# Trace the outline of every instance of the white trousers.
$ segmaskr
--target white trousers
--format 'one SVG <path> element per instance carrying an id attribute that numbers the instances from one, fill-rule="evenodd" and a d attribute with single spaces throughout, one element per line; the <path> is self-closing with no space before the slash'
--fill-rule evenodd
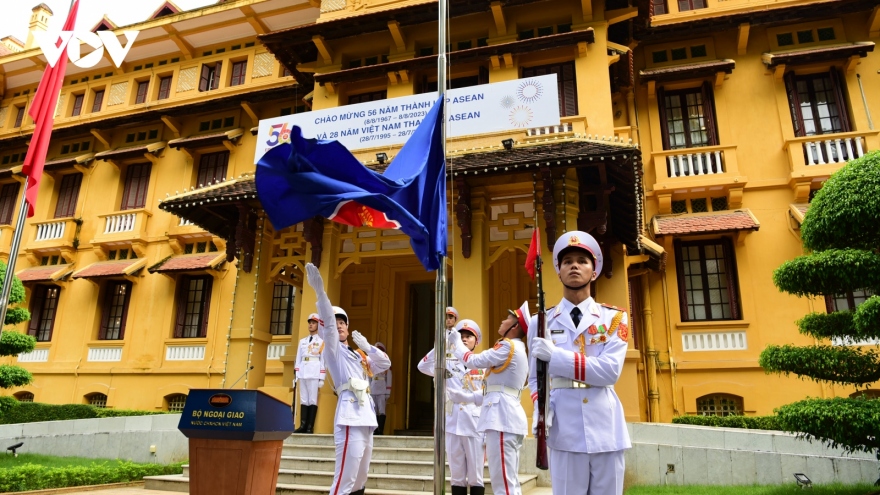
<path id="1" fill-rule="evenodd" d="M 378 415 L 386 415 L 386 407 L 387 395 L 372 395 L 371 393 L 375 406 L 375 413 Z"/>
<path id="2" fill-rule="evenodd" d="M 330 495 L 346 495 L 365 487 L 367 479 L 373 446 L 373 433 L 374 427 L 366 426 L 354 426 L 336 425 L 334 431 L 336 461 L 335 466 L 334 479 L 329 491 Z"/>
<path id="3" fill-rule="evenodd" d="M 317 405 L 318 397 L 318 387 L 319 379 L 298 379 L 297 388 L 299 388 L 300 398 L 302 405 Z"/>
<path id="4" fill-rule="evenodd" d="M 517 475 L 519 466 L 520 453 L 523 443 L 523 435 L 519 435 L 491 430 L 485 430 L 486 455 L 488 462 L 493 493 L 497 495 L 523 495 Z"/>
<path id="5" fill-rule="evenodd" d="M 481 438 L 445 433 L 445 440 L 446 451 L 452 486 L 466 487 L 471 486 L 483 486 L 484 456 L 483 442 Z"/>
<path id="6" fill-rule="evenodd" d="M 625 465 L 624 450 L 590 454 L 555 450 L 551 448 L 549 461 L 553 495 L 623 495 Z"/>

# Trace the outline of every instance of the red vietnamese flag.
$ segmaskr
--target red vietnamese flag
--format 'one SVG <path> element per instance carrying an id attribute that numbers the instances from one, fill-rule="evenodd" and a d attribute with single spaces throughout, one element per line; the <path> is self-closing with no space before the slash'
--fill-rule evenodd
<path id="1" fill-rule="evenodd" d="M 27 218 L 33 216 L 35 203 L 52 133 L 57 102 L 66 72 L 67 58 L 66 47 L 62 52 L 55 66 L 48 65 L 40 81 L 37 92 L 29 110 L 29 115 L 34 121 L 36 126 L 29 145 L 22 172 L 28 179 L 25 195 L 28 206 Z M 73 31 L 79 4 L 79 0 L 74 0 L 72 4 L 62 31 Z M 70 42 L 79 42 L 74 38 Z"/>
<path id="2" fill-rule="evenodd" d="M 525 263 L 525 268 L 533 281 L 536 275 L 536 267 L 535 262 L 541 255 L 539 227 L 535 226 L 527 255 Z"/>

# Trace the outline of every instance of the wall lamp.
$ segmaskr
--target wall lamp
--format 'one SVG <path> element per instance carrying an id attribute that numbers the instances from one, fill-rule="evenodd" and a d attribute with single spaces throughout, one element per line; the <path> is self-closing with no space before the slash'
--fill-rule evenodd
<path id="1" fill-rule="evenodd" d="M 513 149 L 514 141 L 513 139 L 506 139 L 501 141 L 503 145 L 506 150 L 511 150 Z"/>
<path id="2" fill-rule="evenodd" d="M 380 165 L 381 164 L 385 164 L 388 159 L 388 155 L 383 152 L 379 152 L 381 153 L 376 153 L 376 158 Z"/>

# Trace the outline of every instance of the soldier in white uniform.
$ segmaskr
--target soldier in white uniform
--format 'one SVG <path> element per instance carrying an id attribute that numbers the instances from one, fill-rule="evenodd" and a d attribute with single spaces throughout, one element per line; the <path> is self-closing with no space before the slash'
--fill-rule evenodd
<path id="1" fill-rule="evenodd" d="M 561 236 L 555 244 L 553 254 L 555 266 L 563 288 L 563 298 L 558 305 L 547 310 L 545 339 L 537 338 L 536 319 L 529 330 L 531 356 L 549 363 L 550 391 L 549 465 L 554 495 L 619 495 L 623 493 L 624 467 L 624 450 L 631 447 L 622 405 L 613 388 L 622 371 L 629 338 L 628 320 L 625 312 L 613 307 L 596 303 L 590 295 L 590 283 L 601 273 L 603 262 L 601 249 L 595 239 L 585 232 L 571 231 Z M 535 371 L 529 377 L 529 388 L 537 391 Z M 538 418 L 534 416 L 533 429 Z"/>
<path id="2" fill-rule="evenodd" d="M 375 373 L 373 377 L 370 389 L 370 393 L 376 406 L 376 410 L 378 426 L 374 432 L 377 435 L 383 435 L 386 418 L 386 405 L 391 393 L 392 381 L 392 372 L 390 368 L 380 373 Z M 387 355 L 387 351 L 385 345 L 380 342 L 376 342 L 375 346 Z"/>
<path id="3" fill-rule="evenodd" d="M 498 333 L 502 338 L 489 350 L 476 354 L 469 351 L 456 330 L 449 334 L 448 343 L 454 346 L 454 355 L 466 366 L 473 369 L 485 368 L 484 381 L 485 394 L 477 429 L 485 434 L 486 454 L 488 461 L 493 493 L 497 495 L 522 495 L 522 490 L 517 476 L 521 448 L 528 429 L 528 422 L 520 401 L 520 394 L 528 375 L 529 363 L 523 338 L 526 331 L 512 313 L 501 323 Z M 463 328 L 465 324 L 477 326 L 472 320 L 462 320 L 458 325 Z"/>
<path id="4" fill-rule="evenodd" d="M 457 310 L 451 306 L 446 307 L 446 315 L 445 324 L 447 331 L 451 331 L 455 326 L 459 318 L 459 314 Z"/>
<path id="5" fill-rule="evenodd" d="M 308 324 L 309 336 L 300 340 L 296 355 L 294 380 L 299 390 L 301 402 L 300 413 L 301 424 L 293 433 L 313 433 L 314 424 L 317 413 L 318 390 L 323 387 L 325 378 L 325 371 L 321 354 L 323 350 L 323 339 L 318 335 L 319 317 L 317 313 L 311 313 L 308 317 Z"/>
<path id="6" fill-rule="evenodd" d="M 447 344 L 445 357 L 446 369 L 445 377 L 447 401 L 444 408 L 445 414 L 445 444 L 450 473 L 452 495 L 464 495 L 468 493 L 468 485 L 472 495 L 482 495 L 486 492 L 483 483 L 483 469 L 484 463 L 483 434 L 477 429 L 483 397 L 482 392 L 483 369 L 467 369 L 453 354 L 454 346 Z M 481 340 L 481 331 L 473 321 L 465 319 L 456 326 L 461 336 L 461 340 L 467 349 L 472 351 Z M 435 369 L 435 353 L 433 349 L 418 364 L 419 371 L 433 377 Z"/>
<path id="7" fill-rule="evenodd" d="M 319 270 L 309 262 L 306 267 L 308 284 L 316 291 L 318 313 L 320 318 L 319 331 L 325 342 L 323 353 L 325 367 L 333 379 L 338 400 L 336 409 L 334 435 L 336 458 L 334 477 L 329 493 L 333 495 L 364 495 L 373 446 L 373 432 L 378 425 L 373 402 L 369 392 L 370 379 L 374 374 L 383 372 L 390 367 L 390 360 L 386 354 L 372 345 L 357 331 L 352 332 L 352 338 L 359 349 L 353 349 L 346 344 L 348 336 L 348 316 L 342 308 L 332 306 L 324 290 L 324 283 Z"/>

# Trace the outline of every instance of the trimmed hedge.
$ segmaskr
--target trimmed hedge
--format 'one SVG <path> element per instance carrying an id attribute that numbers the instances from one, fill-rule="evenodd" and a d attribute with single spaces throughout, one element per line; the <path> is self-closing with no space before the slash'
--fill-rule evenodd
<path id="1" fill-rule="evenodd" d="M 0 424 L 14 424 L 49 421 L 114 417 L 151 415 L 168 413 L 164 411 L 143 411 L 99 408 L 84 404 L 70 404 L 58 405 L 28 402 L 21 402 L 16 406 L 11 407 L 4 413 L 1 408 L 8 407 L 6 403 L 0 401 Z"/>
<path id="2" fill-rule="evenodd" d="M 783 430 L 782 424 L 777 416 L 704 416 L 689 415 L 672 418 L 673 424 L 677 424 L 718 427 L 751 429 L 766 430 Z"/>
<path id="3" fill-rule="evenodd" d="M 114 463 L 96 463 L 90 466 L 49 467 L 29 463 L 6 469 L 0 470 L 0 492 L 14 492 L 44 489 L 126 482 L 140 480 L 147 476 L 182 473 L 182 463 L 167 465 L 151 464 L 138 464 L 128 461 L 118 461 Z"/>

